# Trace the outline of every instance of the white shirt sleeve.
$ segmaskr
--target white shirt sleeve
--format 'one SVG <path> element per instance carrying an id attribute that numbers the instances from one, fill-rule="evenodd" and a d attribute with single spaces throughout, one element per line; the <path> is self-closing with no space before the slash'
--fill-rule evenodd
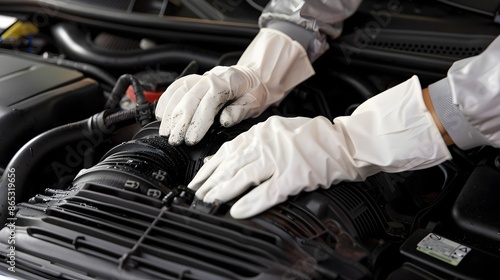
<path id="1" fill-rule="evenodd" d="M 308 55 L 311 61 L 315 60 L 328 49 L 327 37 L 334 38 L 338 37 L 342 31 L 343 21 L 354 13 L 360 4 L 362 0 L 351 0 L 347 1 L 335 0 L 271 0 L 264 10 L 259 20 L 259 26 L 278 29 L 301 43 L 308 52 Z"/>
<path id="2" fill-rule="evenodd" d="M 454 63 L 450 68 L 445 78 L 429 86 L 430 95 L 438 117 L 452 139 L 459 148 L 464 149 L 485 145 L 500 147 L 500 35 L 480 55 L 460 60 Z"/>

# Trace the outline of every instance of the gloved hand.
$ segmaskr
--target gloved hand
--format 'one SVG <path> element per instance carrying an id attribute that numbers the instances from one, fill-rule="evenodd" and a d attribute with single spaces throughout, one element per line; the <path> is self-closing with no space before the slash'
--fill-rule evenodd
<path id="1" fill-rule="evenodd" d="M 251 44 L 247 48 L 236 65 L 229 67 L 218 66 L 202 75 L 191 75 L 181 78 L 173 83 L 160 98 L 156 110 L 156 117 L 162 120 L 159 131 L 160 135 L 169 136 L 169 144 L 176 145 L 184 142 L 190 146 L 200 141 L 212 124 L 219 110 L 229 101 L 234 101 L 222 110 L 220 117 L 220 123 L 226 127 L 232 126 L 249 117 L 256 117 L 271 105 L 275 104 L 282 100 L 291 89 L 312 75 L 314 71 L 303 47 L 298 43 L 280 31 L 266 28 L 262 28 Z"/>
<path id="2" fill-rule="evenodd" d="M 291 118 L 273 117 L 262 123 L 258 124 L 229 142 L 223 144 L 219 150 L 199 171 L 188 187 L 197 191 L 196 196 L 206 202 L 220 201 L 225 202 L 237 197 L 252 187 L 256 187 L 241 198 L 231 207 L 230 214 L 235 218 L 246 218 L 259 213 L 287 199 L 288 195 L 295 195 L 302 191 L 312 191 L 319 187 L 326 188 L 343 180 L 354 181 L 362 180 L 380 171 L 393 172 L 431 167 L 451 157 L 446 145 L 422 98 L 422 91 L 418 78 L 413 78 L 370 99 L 358 107 L 351 116 L 335 118 L 335 125 L 324 117 L 308 118 Z"/>

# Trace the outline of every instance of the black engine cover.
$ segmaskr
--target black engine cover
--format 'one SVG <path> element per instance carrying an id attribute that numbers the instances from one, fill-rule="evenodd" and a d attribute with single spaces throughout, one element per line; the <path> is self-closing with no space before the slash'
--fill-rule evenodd
<path id="1" fill-rule="evenodd" d="M 15 152 L 25 143 L 38 134 L 56 126 L 83 119 L 103 108 L 104 100 L 101 89 L 97 82 L 86 77 L 80 72 L 58 66 L 35 61 L 23 56 L 0 54 L 0 167 L 5 167 Z"/>

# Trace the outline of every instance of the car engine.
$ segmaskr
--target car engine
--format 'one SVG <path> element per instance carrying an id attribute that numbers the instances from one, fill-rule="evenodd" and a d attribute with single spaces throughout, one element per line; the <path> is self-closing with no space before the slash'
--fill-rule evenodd
<path id="1" fill-rule="evenodd" d="M 283 102 L 260 115 L 229 128 L 214 123 L 200 144 L 172 146 L 158 133 L 159 123 L 154 114 L 157 99 L 171 83 L 183 76 L 196 73 L 200 74 L 214 66 L 234 64 L 257 31 L 256 22 L 265 1 L 113 1 L 7 0 L 0 3 L 0 192 L 1 219 L 0 242 L 0 279 L 416 279 L 493 279 L 500 261 L 500 188 L 500 150 L 490 147 L 481 147 L 465 151 L 450 145 L 453 159 L 428 169 L 398 173 L 378 173 L 361 182 L 345 182 L 312 192 L 299 194 L 257 216 L 243 220 L 232 219 L 228 212 L 233 202 L 208 204 L 197 199 L 192 191 L 186 187 L 207 158 L 215 153 L 221 145 L 271 116 L 324 116 L 330 119 L 349 114 L 363 101 L 415 74 L 425 85 L 444 77 L 449 66 L 456 60 L 478 54 L 500 33 L 498 14 L 489 15 L 489 5 L 466 9 L 468 5 L 427 1 L 364 1 L 358 13 L 346 21 L 342 37 L 331 41 L 331 49 L 314 64 L 316 75 L 293 89 Z"/>

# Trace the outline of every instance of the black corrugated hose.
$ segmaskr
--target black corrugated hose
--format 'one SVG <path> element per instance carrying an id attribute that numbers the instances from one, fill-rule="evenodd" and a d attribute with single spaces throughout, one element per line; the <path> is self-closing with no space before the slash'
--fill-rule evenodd
<path id="1" fill-rule="evenodd" d="M 126 93 L 128 86 L 132 86 L 138 105 L 142 105 L 147 103 L 142 86 L 137 78 L 130 74 L 125 74 L 120 76 L 115 85 L 109 97 L 105 106 L 106 109 L 112 109 L 118 106 L 121 99 Z"/>
<path id="2" fill-rule="evenodd" d="M 153 121 L 155 105 L 147 103 L 130 110 L 125 111 L 111 112 L 109 110 L 96 114 L 89 118 L 81 121 L 57 127 L 39 135 L 28 142 L 16 153 L 7 166 L 0 180 L 0 225 L 3 225 L 9 217 L 14 217 L 8 206 L 14 206 L 19 203 L 30 184 L 29 180 L 32 173 L 39 168 L 42 168 L 43 160 L 56 150 L 79 141 L 84 141 L 90 138 L 104 141 L 105 137 L 110 135 L 117 129 L 139 120 L 141 125 Z"/>

